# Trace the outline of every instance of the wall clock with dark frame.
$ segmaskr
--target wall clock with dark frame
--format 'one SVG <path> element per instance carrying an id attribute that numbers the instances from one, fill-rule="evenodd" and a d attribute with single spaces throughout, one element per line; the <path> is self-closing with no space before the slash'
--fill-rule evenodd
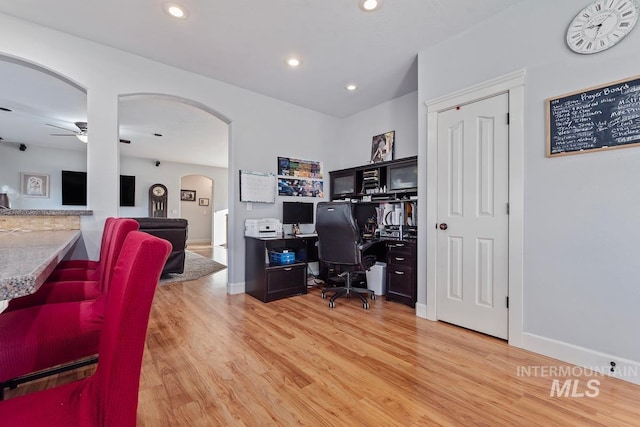
<path id="1" fill-rule="evenodd" d="M 167 210 L 168 192 L 166 186 L 158 183 L 150 186 L 149 191 L 149 217 L 167 218 Z"/>

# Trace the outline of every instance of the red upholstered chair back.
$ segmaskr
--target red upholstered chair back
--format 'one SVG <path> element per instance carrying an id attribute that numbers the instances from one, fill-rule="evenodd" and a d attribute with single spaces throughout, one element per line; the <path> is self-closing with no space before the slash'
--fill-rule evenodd
<path id="1" fill-rule="evenodd" d="M 117 218 L 112 217 L 108 217 L 105 221 L 101 242 L 99 257 L 98 266 L 95 273 L 96 274 L 95 279 L 104 280 L 104 275 L 105 269 L 103 264 L 107 257 L 107 253 L 111 243 L 113 239 L 114 227 Z M 63 281 L 65 279 L 63 275 Z"/>
<path id="2" fill-rule="evenodd" d="M 139 382 L 143 351 L 151 305 L 161 272 L 171 249 L 171 244 L 165 240 L 134 230 L 127 235 L 114 270 L 107 300 L 103 328 L 101 334 L 99 350 L 99 362 L 95 375 L 90 379 L 92 389 L 98 394 L 94 397 L 98 406 L 100 425 L 125 427 L 135 426 L 138 398 Z"/>
<path id="3" fill-rule="evenodd" d="M 105 252 L 101 253 L 100 272 L 100 280 L 102 284 L 102 293 L 107 294 L 112 274 L 127 235 L 132 231 L 138 231 L 139 225 L 134 219 L 120 218 L 107 218 L 111 220 L 112 227 L 110 240 L 105 248 Z"/>
<path id="4" fill-rule="evenodd" d="M 114 222 L 117 219 L 113 217 L 108 217 L 105 221 L 102 238 L 101 241 L 101 245 L 99 255 L 100 261 L 104 257 L 107 250 L 108 245 L 112 237 L 113 228 Z"/>

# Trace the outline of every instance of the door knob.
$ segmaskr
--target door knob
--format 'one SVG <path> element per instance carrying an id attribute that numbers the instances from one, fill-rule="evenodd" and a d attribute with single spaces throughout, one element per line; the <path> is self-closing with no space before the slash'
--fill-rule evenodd
<path id="1" fill-rule="evenodd" d="M 440 231 L 441 230 L 447 230 L 448 226 L 446 223 L 443 223 L 439 224 Z"/>

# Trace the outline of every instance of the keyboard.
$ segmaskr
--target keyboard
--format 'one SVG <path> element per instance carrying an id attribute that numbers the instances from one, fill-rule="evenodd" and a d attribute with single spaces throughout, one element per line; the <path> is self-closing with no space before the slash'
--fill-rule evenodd
<path id="1" fill-rule="evenodd" d="M 317 233 L 300 233 L 296 235 L 296 237 L 301 238 L 313 237 L 317 237 Z"/>

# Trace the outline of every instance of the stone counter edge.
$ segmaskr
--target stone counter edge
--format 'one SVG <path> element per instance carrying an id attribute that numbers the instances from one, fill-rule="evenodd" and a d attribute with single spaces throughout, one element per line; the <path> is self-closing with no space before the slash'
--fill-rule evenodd
<path id="1" fill-rule="evenodd" d="M 0 216 L 88 216 L 93 215 L 93 210 L 53 210 L 9 209 L 0 209 Z"/>

